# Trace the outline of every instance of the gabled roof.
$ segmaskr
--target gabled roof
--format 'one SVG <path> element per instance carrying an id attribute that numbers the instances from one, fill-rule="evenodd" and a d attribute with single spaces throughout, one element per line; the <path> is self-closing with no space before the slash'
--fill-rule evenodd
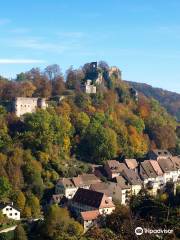
<path id="1" fill-rule="evenodd" d="M 122 176 L 117 176 L 115 179 L 118 185 L 121 189 L 130 189 L 130 185 L 128 185 L 128 183 L 126 179 Z"/>
<path id="2" fill-rule="evenodd" d="M 157 175 L 149 160 L 144 160 L 146 161 L 141 162 L 141 166 L 142 166 L 146 174 L 149 178 L 156 178 L 157 176 Z"/>
<path id="3" fill-rule="evenodd" d="M 161 168 L 164 173 L 172 171 L 176 171 L 176 168 L 170 158 L 163 158 L 165 159 L 161 158 L 157 160 L 159 161 L 158 162 Z"/>
<path id="4" fill-rule="evenodd" d="M 130 185 L 142 185 L 142 182 L 139 176 L 136 172 L 131 169 L 127 169 L 123 170 L 122 174 L 127 181 Z"/>
<path id="5" fill-rule="evenodd" d="M 98 210 L 94 210 L 90 211 L 82 212 L 79 214 L 81 214 L 81 218 L 85 221 L 93 220 L 97 219 L 100 214 Z"/>
<path id="6" fill-rule="evenodd" d="M 88 185 L 94 184 L 98 182 L 101 182 L 101 180 L 93 174 L 81 174 L 83 175 L 79 175 L 76 177 L 72 178 L 72 180 L 75 186 L 77 187 L 81 187 L 85 185 L 90 186 Z"/>
<path id="7" fill-rule="evenodd" d="M 146 179 L 148 179 L 148 176 L 145 171 L 141 164 L 139 166 L 139 174 L 143 181 Z"/>
<path id="8" fill-rule="evenodd" d="M 175 156 L 170 158 L 173 163 L 175 169 L 178 169 L 176 170 L 180 169 L 180 156 Z"/>
<path id="9" fill-rule="evenodd" d="M 58 183 L 64 186 L 64 188 L 74 188 L 75 186 L 71 178 L 62 178 L 60 179 L 59 179 L 57 183 Z"/>
<path id="10" fill-rule="evenodd" d="M 114 199 L 120 199 L 122 196 L 121 189 L 118 183 L 112 182 L 102 182 L 100 183 L 94 184 L 90 186 L 90 189 L 96 191 L 101 192 L 107 195 L 108 196 L 112 197 Z"/>
<path id="11" fill-rule="evenodd" d="M 168 150 L 164 149 L 154 149 L 150 151 L 153 153 L 158 157 L 168 157 L 172 156 L 170 152 Z"/>
<path id="12" fill-rule="evenodd" d="M 133 169 L 137 168 L 138 164 L 136 159 L 125 159 L 124 161 L 127 166 L 129 169 Z"/>
<path id="13" fill-rule="evenodd" d="M 11 203 L 0 203 L 0 210 L 1 210 L 7 207 L 10 207 L 14 209 L 19 212 L 21 211 Z"/>
<path id="14" fill-rule="evenodd" d="M 116 173 L 120 173 L 125 169 L 127 169 L 127 165 L 126 167 L 125 163 L 121 163 L 115 160 L 108 160 L 106 163 L 106 165 L 110 168 L 111 172 Z"/>
<path id="15" fill-rule="evenodd" d="M 104 194 L 100 192 L 98 192 L 91 190 L 87 189 L 79 188 L 76 192 L 72 200 L 72 202 L 74 202 L 89 206 L 96 208 L 99 208 L 100 205 Z"/>
<path id="16" fill-rule="evenodd" d="M 84 205 L 92 207 L 98 209 L 103 206 L 110 207 L 114 206 L 111 200 L 103 193 L 95 191 L 88 189 L 79 188 L 75 194 L 72 200 L 72 202 L 75 202 Z"/>
<path id="17" fill-rule="evenodd" d="M 163 174 L 163 173 L 160 167 L 158 162 L 155 160 L 149 160 L 149 161 L 157 175 L 158 176 L 162 176 Z"/>

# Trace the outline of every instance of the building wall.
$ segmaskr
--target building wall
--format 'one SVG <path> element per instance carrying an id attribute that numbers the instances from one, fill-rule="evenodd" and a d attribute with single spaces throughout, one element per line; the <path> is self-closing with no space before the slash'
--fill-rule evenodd
<path id="1" fill-rule="evenodd" d="M 132 195 L 137 195 L 140 191 L 142 188 L 142 186 L 140 185 L 131 185 L 131 189 Z"/>
<path id="2" fill-rule="evenodd" d="M 103 208 L 99 209 L 100 214 L 103 215 L 101 214 L 107 215 L 111 214 L 115 209 L 115 207 L 110 207 L 106 208 Z"/>
<path id="3" fill-rule="evenodd" d="M 3 210 L 2 208 L 2 213 L 8 217 L 8 218 L 16 220 L 20 220 L 20 212 L 15 209 L 11 206 L 6 206 Z"/>
<path id="4" fill-rule="evenodd" d="M 31 113 L 35 112 L 38 107 L 42 109 L 46 109 L 48 105 L 47 104 L 45 100 L 46 99 L 36 98 L 29 98 L 19 97 L 15 99 L 14 104 L 13 110 L 18 117 L 22 116 L 22 115 L 27 113 Z"/>
<path id="5" fill-rule="evenodd" d="M 64 188 L 64 186 L 60 184 L 56 184 L 55 189 L 55 193 L 58 194 L 63 194 L 66 198 L 71 199 L 72 199 L 74 195 L 78 189 L 79 188 L 74 187 Z"/>

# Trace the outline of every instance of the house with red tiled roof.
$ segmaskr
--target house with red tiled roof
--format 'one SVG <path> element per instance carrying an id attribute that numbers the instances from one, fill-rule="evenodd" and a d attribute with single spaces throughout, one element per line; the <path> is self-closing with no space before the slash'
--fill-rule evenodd
<path id="1" fill-rule="evenodd" d="M 125 163 L 121 163 L 116 160 L 108 160 L 105 165 L 104 168 L 108 177 L 108 179 L 112 179 L 120 175 L 121 175 L 122 171 L 125 169 L 127 169 L 127 167 Z"/>
<path id="2" fill-rule="evenodd" d="M 84 229 L 84 233 L 85 232 L 92 227 L 98 224 L 98 219 L 99 221 L 100 214 L 98 210 L 92 210 L 90 211 L 80 212 L 80 218 L 79 218 L 81 223 L 82 223 Z"/>

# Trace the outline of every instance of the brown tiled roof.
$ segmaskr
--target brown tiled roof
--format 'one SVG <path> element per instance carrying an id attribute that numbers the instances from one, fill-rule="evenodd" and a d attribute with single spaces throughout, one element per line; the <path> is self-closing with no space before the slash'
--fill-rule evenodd
<path id="1" fill-rule="evenodd" d="M 88 189 L 79 188 L 75 194 L 72 200 L 72 202 L 75 202 L 84 205 L 90 206 L 94 208 L 100 208 L 100 207 L 103 203 L 103 201 L 104 197 L 108 199 L 108 197 L 103 193 L 95 191 Z M 106 204 L 107 207 L 109 207 L 109 203 L 111 203 L 109 199 L 109 202 Z"/>
<path id="2" fill-rule="evenodd" d="M 149 160 L 154 170 L 158 176 L 162 176 L 163 174 L 163 173 L 160 167 L 158 162 L 155 160 Z"/>
<path id="3" fill-rule="evenodd" d="M 141 166 L 142 166 L 146 174 L 149 178 L 156 178 L 157 176 L 157 175 L 149 160 L 145 160 L 144 162 L 141 162 Z"/>
<path id="4" fill-rule="evenodd" d="M 72 180 L 75 186 L 77 187 L 81 187 L 85 185 L 89 185 L 94 184 L 98 182 L 101 182 L 101 180 L 93 174 L 81 174 L 83 175 L 79 175 L 76 177 L 72 178 Z"/>
<path id="5" fill-rule="evenodd" d="M 90 186 L 90 189 L 96 191 L 101 192 L 107 195 L 108 196 L 112 197 L 114 199 L 120 199 L 121 197 L 121 189 L 118 183 L 112 182 L 102 182 L 100 183 L 94 184 Z"/>
<path id="6" fill-rule="evenodd" d="M 62 178 L 58 180 L 58 183 L 61 183 L 64 187 L 68 188 L 66 187 L 75 187 L 74 183 L 73 183 L 72 179 L 68 178 Z"/>
<path id="7" fill-rule="evenodd" d="M 139 170 L 139 174 L 140 176 L 143 180 L 148 179 L 148 176 L 145 171 L 141 164 L 140 163 Z"/>
<path id="8" fill-rule="evenodd" d="M 161 158 L 158 160 L 158 162 L 163 172 L 166 172 L 175 171 L 176 169 L 173 163 L 170 158 L 163 158 L 165 159 Z"/>
<path id="9" fill-rule="evenodd" d="M 134 171 L 130 169 L 125 169 L 122 173 L 122 174 L 127 181 L 130 185 L 141 185 L 142 183 L 142 182 L 138 174 Z"/>
<path id="10" fill-rule="evenodd" d="M 107 164 L 113 173 L 120 173 L 125 169 L 127 169 L 127 165 L 126 167 L 125 163 L 121 163 L 115 160 L 109 160 L 108 159 Z"/>
<path id="11" fill-rule="evenodd" d="M 167 157 L 172 156 L 170 152 L 168 150 L 164 149 L 153 149 L 152 152 L 159 157 Z"/>
<path id="12" fill-rule="evenodd" d="M 124 160 L 126 164 L 129 169 L 135 169 L 138 165 L 137 161 L 135 160 L 137 159 L 126 159 Z"/>
<path id="13" fill-rule="evenodd" d="M 126 179 L 122 176 L 117 176 L 115 179 L 118 185 L 121 189 L 129 189 L 130 188 L 130 184 L 129 186 L 128 183 Z"/>
<path id="14" fill-rule="evenodd" d="M 81 212 L 81 216 L 84 221 L 94 220 L 97 219 L 100 214 L 98 210 L 93 210 L 91 211 Z"/>
<path id="15" fill-rule="evenodd" d="M 76 192 L 72 200 L 74 202 L 75 202 L 85 205 L 90 206 L 95 208 L 99 208 L 100 205 L 104 194 L 100 192 L 98 192 L 91 190 L 87 189 L 79 188 Z"/>
<path id="16" fill-rule="evenodd" d="M 176 170 L 180 169 L 180 156 L 175 156 L 170 158 L 173 163 L 175 169 L 178 169 Z"/>

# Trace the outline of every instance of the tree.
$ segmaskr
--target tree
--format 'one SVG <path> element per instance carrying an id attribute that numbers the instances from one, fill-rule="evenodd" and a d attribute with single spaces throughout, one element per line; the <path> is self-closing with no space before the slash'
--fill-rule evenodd
<path id="1" fill-rule="evenodd" d="M 11 192 L 12 188 L 10 184 L 8 179 L 5 177 L 0 177 L 0 199 L 2 200 L 8 198 Z"/>
<path id="2" fill-rule="evenodd" d="M 88 126 L 90 122 L 89 116 L 85 113 L 83 112 L 79 112 L 75 117 L 74 121 L 74 125 L 78 134 L 79 132 L 80 134 L 84 133 Z"/>
<path id="3" fill-rule="evenodd" d="M 19 224 L 16 228 L 14 232 L 14 240 L 28 240 L 26 233 L 22 225 Z"/>
<path id="4" fill-rule="evenodd" d="M 117 144 L 117 136 L 113 129 L 103 127 L 96 122 L 91 124 L 90 125 L 85 134 L 85 135 L 80 144 L 80 156 L 87 161 L 87 159 L 94 163 L 101 163 L 106 160 L 111 159 L 116 156 L 118 147 Z"/>
<path id="5" fill-rule="evenodd" d="M 51 81 L 55 79 L 57 77 L 61 75 L 61 71 L 59 65 L 55 64 L 51 65 L 50 65 L 46 67 L 44 71 L 46 75 L 47 75 L 49 80 Z"/>
<path id="6" fill-rule="evenodd" d="M 61 208 L 56 205 L 52 205 L 49 209 L 46 216 L 45 217 L 44 231 L 43 234 L 49 239 L 71 239 L 71 237 L 74 237 L 76 240 L 76 237 L 80 237 L 82 235 L 83 231 L 83 229 L 81 225 L 77 222 L 71 218 L 70 218 L 68 210 L 64 208 Z"/>
<path id="7" fill-rule="evenodd" d="M 26 201 L 26 198 L 23 192 L 21 191 L 20 190 L 17 194 L 16 201 L 17 206 L 20 210 L 24 210 L 25 205 Z"/>
<path id="8" fill-rule="evenodd" d="M 66 86 L 68 89 L 75 90 L 80 90 L 81 81 L 83 80 L 85 76 L 82 70 L 81 69 L 75 70 L 74 70 L 72 66 L 66 71 Z"/>
<path id="9" fill-rule="evenodd" d="M 35 195 L 31 194 L 30 193 L 27 197 L 27 206 L 30 207 L 32 216 L 33 218 L 37 218 L 41 216 L 41 209 L 39 200 Z M 26 209 L 26 210 L 29 215 L 28 209 Z"/>
<path id="10" fill-rule="evenodd" d="M 27 80 L 27 75 L 25 73 L 21 72 L 20 74 L 17 74 L 16 81 L 19 82 L 23 82 Z"/>

